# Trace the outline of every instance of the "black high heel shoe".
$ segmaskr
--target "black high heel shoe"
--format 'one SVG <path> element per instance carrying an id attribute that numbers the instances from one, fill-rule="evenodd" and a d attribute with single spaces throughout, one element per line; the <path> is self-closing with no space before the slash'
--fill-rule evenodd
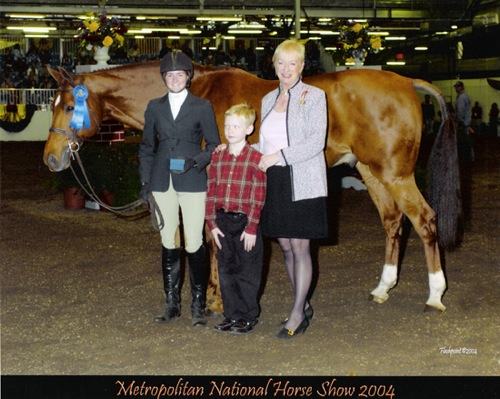
<path id="1" fill-rule="evenodd" d="M 308 321 L 311 321 L 313 317 L 314 313 L 314 311 L 311 305 L 309 305 L 309 307 L 304 310 L 304 314 Z M 287 323 L 288 319 L 289 318 L 286 318 L 280 322 L 280 325 L 284 325 Z"/>
<path id="2" fill-rule="evenodd" d="M 297 336 L 297 335 L 301 333 L 304 334 L 307 329 L 309 325 L 309 321 L 306 316 L 304 318 L 297 328 L 294 330 L 287 329 L 286 327 L 282 327 L 278 333 L 277 333 L 276 337 L 280 339 L 290 339 Z"/>

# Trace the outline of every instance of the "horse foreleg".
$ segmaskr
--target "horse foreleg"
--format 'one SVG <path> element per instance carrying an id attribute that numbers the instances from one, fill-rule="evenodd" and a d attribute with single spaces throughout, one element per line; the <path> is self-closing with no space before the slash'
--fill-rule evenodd
<path id="1" fill-rule="evenodd" d="M 400 241 L 402 221 L 402 213 L 399 209 L 396 203 L 388 191 L 378 179 L 374 177 L 366 165 L 358 163 L 357 168 L 362 176 L 369 193 L 378 211 L 386 233 L 385 261 L 378 286 L 371 292 L 370 299 L 378 303 L 383 303 L 389 298 L 388 291 L 396 285 L 398 273 L 398 263 L 400 247 Z"/>
<path id="2" fill-rule="evenodd" d="M 405 213 L 412 223 L 415 230 L 423 242 L 428 271 L 429 283 L 429 295 L 426 305 L 426 310 L 435 309 L 442 311 L 446 309 L 441 300 L 443 294 L 446 289 L 446 280 L 441 265 L 440 252 L 437 239 L 436 214 L 427 203 L 418 189 L 413 176 L 410 177 L 400 178 L 391 182 L 387 182 L 386 186 L 392 195 L 401 210 Z"/>

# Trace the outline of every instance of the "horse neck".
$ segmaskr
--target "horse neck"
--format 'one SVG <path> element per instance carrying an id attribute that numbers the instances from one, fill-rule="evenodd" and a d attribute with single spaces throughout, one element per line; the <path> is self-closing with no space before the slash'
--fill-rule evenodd
<path id="1" fill-rule="evenodd" d="M 93 93 L 99 98 L 103 116 L 104 117 L 108 116 L 136 129 L 143 129 L 144 105 L 152 98 L 159 97 L 165 93 L 165 88 L 162 84 L 159 78 L 158 67 L 154 62 L 153 65 L 143 64 L 130 65 L 96 72 L 88 75 L 86 81 L 89 87 L 89 91 Z"/>

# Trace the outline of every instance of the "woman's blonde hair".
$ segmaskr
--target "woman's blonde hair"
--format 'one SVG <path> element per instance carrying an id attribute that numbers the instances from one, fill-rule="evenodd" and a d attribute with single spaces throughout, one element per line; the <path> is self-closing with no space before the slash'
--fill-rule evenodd
<path id="1" fill-rule="evenodd" d="M 235 116 L 240 117 L 245 120 L 248 126 L 252 125 L 255 121 L 256 117 L 256 111 L 247 103 L 240 103 L 233 106 L 226 110 L 224 116 Z"/>
<path id="2" fill-rule="evenodd" d="M 296 53 L 299 57 L 299 61 L 304 62 L 305 58 L 305 48 L 302 43 L 295 39 L 288 39 L 279 44 L 274 53 L 272 60 L 274 64 L 279 56 L 283 53 Z"/>

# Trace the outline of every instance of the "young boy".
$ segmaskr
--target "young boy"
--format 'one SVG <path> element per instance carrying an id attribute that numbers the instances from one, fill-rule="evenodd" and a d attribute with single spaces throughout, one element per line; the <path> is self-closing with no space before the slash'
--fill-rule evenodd
<path id="1" fill-rule="evenodd" d="M 224 130 L 228 145 L 224 150 L 212 153 L 211 162 L 207 169 L 208 179 L 208 187 L 205 218 L 218 248 L 218 258 L 219 278 L 225 317 L 222 323 L 215 325 L 217 331 L 228 331 L 235 334 L 245 334 L 251 332 L 256 324 L 259 313 L 258 292 L 260 287 L 263 258 L 263 247 L 259 224 L 260 214 L 264 204 L 266 189 L 266 175 L 258 167 L 262 154 L 252 148 L 246 141 L 246 136 L 252 134 L 256 111 L 247 104 L 237 104 L 226 110 Z"/>

